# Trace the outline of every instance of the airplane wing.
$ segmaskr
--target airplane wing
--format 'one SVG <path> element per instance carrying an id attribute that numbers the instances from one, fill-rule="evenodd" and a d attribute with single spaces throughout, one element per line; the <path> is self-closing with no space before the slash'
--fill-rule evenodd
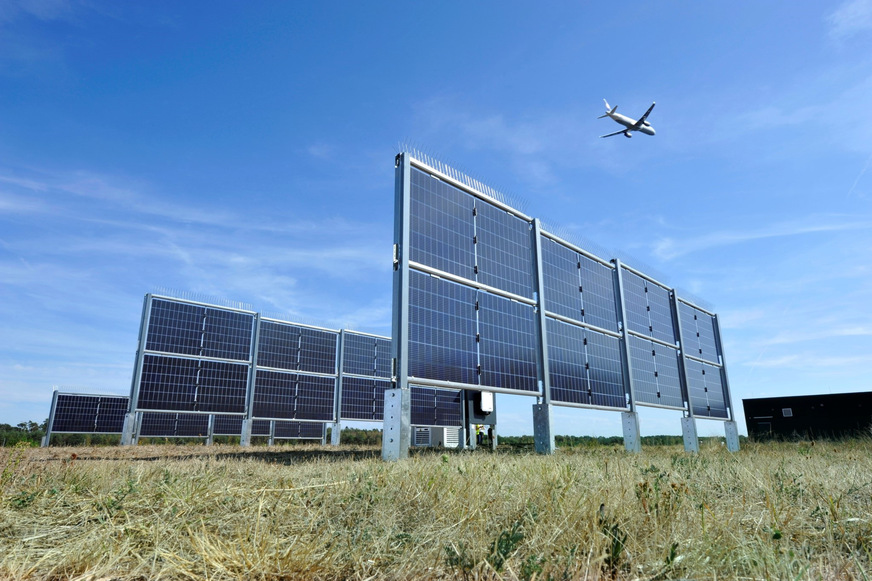
<path id="1" fill-rule="evenodd" d="M 653 109 L 656 103 L 656 102 L 651 105 L 641 118 L 633 125 L 634 129 L 637 129 L 643 126 L 647 118 Z"/>
<path id="2" fill-rule="evenodd" d="M 624 133 L 628 130 L 627 129 L 623 129 L 612 133 L 600 136 L 602 138 L 613 136 Z"/>

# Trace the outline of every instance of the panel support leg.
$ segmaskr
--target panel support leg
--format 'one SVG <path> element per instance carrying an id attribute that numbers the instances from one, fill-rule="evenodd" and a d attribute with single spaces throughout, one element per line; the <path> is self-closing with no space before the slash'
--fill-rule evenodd
<path id="1" fill-rule="evenodd" d="M 136 413 L 127 413 L 124 418 L 121 440 L 121 445 L 125 446 L 134 444 L 136 428 Z"/>
<path id="2" fill-rule="evenodd" d="M 467 429 L 468 437 L 468 449 L 472 451 L 477 450 L 477 432 L 475 424 L 470 424 Z"/>
<path id="3" fill-rule="evenodd" d="M 251 439 L 252 425 L 253 421 L 249 418 L 244 418 L 242 424 L 240 439 L 240 446 L 247 447 L 251 445 Z"/>
<path id="4" fill-rule="evenodd" d="M 533 404 L 534 440 L 535 450 L 538 454 L 549 455 L 554 453 L 556 447 L 555 440 L 552 429 L 551 414 L 551 404 Z"/>
<path id="5" fill-rule="evenodd" d="M 399 388 L 384 391 L 384 412 L 382 444 L 382 458 L 386 461 L 395 461 L 408 458 L 411 441 L 411 399 L 409 390 Z"/>
<path id="6" fill-rule="evenodd" d="M 341 438 L 341 421 L 337 421 L 332 425 L 331 434 L 331 445 L 337 448 L 340 444 Z"/>
<path id="7" fill-rule="evenodd" d="M 208 421 L 207 436 L 205 441 L 205 445 L 209 446 L 213 445 L 214 441 L 214 429 L 215 415 L 211 414 Z"/>
<path id="8" fill-rule="evenodd" d="M 699 444 L 696 425 L 694 417 L 684 417 L 681 419 L 682 427 L 682 432 L 685 451 L 689 453 L 699 453 Z"/>
<path id="9" fill-rule="evenodd" d="M 736 421 L 728 421 L 724 423 L 726 444 L 727 448 L 730 452 L 738 452 L 740 449 L 738 429 Z"/>
<path id="10" fill-rule="evenodd" d="M 641 442 L 638 416 L 637 412 L 622 412 L 622 421 L 625 450 L 631 453 L 641 453 Z"/>
<path id="11" fill-rule="evenodd" d="M 497 427 L 495 423 L 494 425 L 489 428 L 489 442 L 492 450 L 496 451 L 497 447 L 497 443 L 498 439 L 497 432 Z"/>

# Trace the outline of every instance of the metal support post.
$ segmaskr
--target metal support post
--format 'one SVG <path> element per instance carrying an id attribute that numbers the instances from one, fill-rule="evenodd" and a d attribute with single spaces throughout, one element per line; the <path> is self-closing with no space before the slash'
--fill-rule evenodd
<path id="1" fill-rule="evenodd" d="M 245 409 L 245 415 L 243 419 L 240 440 L 240 446 L 247 447 L 251 445 L 251 435 L 253 424 L 253 407 L 254 393 L 256 385 L 257 359 L 257 352 L 259 340 L 261 316 L 258 312 L 254 316 L 250 347 L 249 369 L 246 396 Z"/>
<path id="2" fill-rule="evenodd" d="M 131 445 L 138 445 L 140 437 L 143 418 L 143 412 L 136 412 L 133 416 L 131 422 L 133 426 L 133 435 L 131 441 Z"/>
<path id="3" fill-rule="evenodd" d="M 411 440 L 410 409 L 411 411 L 410 390 L 399 388 L 385 391 L 383 439 L 382 446 L 382 454 L 383 460 L 392 461 L 408 458 Z"/>
<path id="4" fill-rule="evenodd" d="M 392 358 L 392 378 L 395 389 L 385 390 L 382 453 L 382 460 L 391 461 L 407 458 L 411 444 L 411 399 L 408 381 L 409 288 L 410 208 L 411 168 L 410 158 L 405 154 L 398 154 L 395 161 L 395 221 L 393 255 L 393 277 Z"/>
<path id="5" fill-rule="evenodd" d="M 724 422 L 726 444 L 727 448 L 730 452 L 738 452 L 740 449 L 740 444 L 737 423 L 733 420 Z"/>
<path id="6" fill-rule="evenodd" d="M 215 414 L 210 414 L 208 418 L 207 436 L 205 441 L 205 445 L 209 446 L 213 445 L 214 441 L 214 434 Z"/>
<path id="7" fill-rule="evenodd" d="M 332 424 L 331 433 L 331 445 L 335 447 L 340 445 L 341 439 L 341 422 L 337 420 L 337 421 Z"/>
<path id="8" fill-rule="evenodd" d="M 327 425 L 326 423 L 322 423 L 322 429 L 321 444 L 322 446 L 326 446 L 327 440 Z"/>
<path id="9" fill-rule="evenodd" d="M 621 354 L 622 372 L 625 391 L 629 408 L 629 411 L 622 413 L 622 421 L 625 450 L 632 453 L 641 453 L 641 443 L 638 414 L 636 408 L 629 339 L 629 335 L 626 322 L 626 307 L 624 298 L 622 268 L 620 260 L 614 258 L 615 270 L 615 285 L 617 296 L 616 302 L 618 319 L 622 336 L 620 340 L 622 347 Z"/>
<path id="10" fill-rule="evenodd" d="M 535 451 L 540 454 L 552 454 L 555 449 L 555 438 L 552 430 L 551 411 L 551 404 L 533 404 L 534 437 Z"/>
<path id="11" fill-rule="evenodd" d="M 699 443 L 695 419 L 692 415 L 681 419 L 682 431 L 685 451 L 689 453 L 699 453 Z"/>
<path id="12" fill-rule="evenodd" d="M 137 411 L 139 391 L 150 317 L 153 296 L 149 293 L 144 297 L 137 351 L 136 351 L 134 368 L 132 377 L 130 397 L 128 411 L 124 419 L 121 440 L 121 445 L 134 445 L 138 443 L 140 418 Z"/>
<path id="13" fill-rule="evenodd" d="M 541 241 L 541 222 L 534 218 L 531 232 L 533 252 L 534 279 L 536 298 L 537 323 L 536 328 L 538 341 L 537 364 L 538 385 L 541 390 L 541 401 L 533 406 L 535 451 L 540 454 L 553 454 L 556 448 L 554 435 L 552 430 L 549 358 L 547 335 L 547 327 L 546 306 L 544 294 L 544 280 Z"/>
<path id="14" fill-rule="evenodd" d="M 58 395 L 58 391 L 56 386 L 53 391 L 52 403 L 51 404 L 50 413 L 46 427 L 46 432 L 41 443 L 41 447 L 48 447 L 49 445 L 55 417 Z"/>
<path id="15" fill-rule="evenodd" d="M 625 450 L 632 453 L 641 453 L 641 443 L 638 414 L 634 411 L 629 412 L 622 412 L 622 421 Z"/>

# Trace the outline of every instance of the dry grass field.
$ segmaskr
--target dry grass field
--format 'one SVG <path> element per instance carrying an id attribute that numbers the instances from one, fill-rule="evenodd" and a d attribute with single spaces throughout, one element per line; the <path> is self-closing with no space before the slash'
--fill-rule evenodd
<path id="1" fill-rule="evenodd" d="M 19 579 L 513 579 L 868 579 L 872 574 L 872 441 L 848 443 L 749 444 L 736 455 L 711 442 L 693 457 L 674 447 L 649 447 L 637 456 L 609 446 L 563 450 L 551 457 L 515 453 L 418 451 L 407 462 L 383 463 L 376 449 L 334 449 L 327 447 L 142 446 L 134 448 L 4 448 L 0 454 L 0 578 Z"/>

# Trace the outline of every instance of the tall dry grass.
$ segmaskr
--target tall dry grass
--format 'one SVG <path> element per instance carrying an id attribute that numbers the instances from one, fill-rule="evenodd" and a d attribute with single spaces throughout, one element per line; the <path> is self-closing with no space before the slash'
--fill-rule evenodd
<path id="1" fill-rule="evenodd" d="M 55 449 L 2 449 L 0 458 L 0 577 L 23 579 L 643 579 L 867 579 L 872 573 L 872 443 L 749 445 L 734 455 L 713 444 L 692 457 L 678 448 L 649 448 L 634 456 L 613 448 L 570 449 L 549 457 L 479 451 L 475 453 L 422 452 L 400 463 L 382 463 L 378 450 L 338 450 L 316 447 L 244 449 L 228 446 Z"/>

